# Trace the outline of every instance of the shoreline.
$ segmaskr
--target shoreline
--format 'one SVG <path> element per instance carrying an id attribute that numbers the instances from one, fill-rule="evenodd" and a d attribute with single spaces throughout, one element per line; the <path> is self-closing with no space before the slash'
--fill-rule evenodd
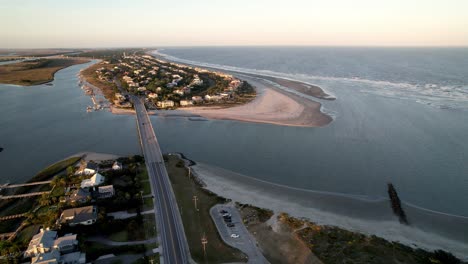
<path id="1" fill-rule="evenodd" d="M 200 117 L 215 120 L 229 120 L 245 122 L 298 127 L 320 127 L 325 126 L 332 122 L 333 118 L 322 111 L 322 104 L 316 101 L 308 99 L 305 96 L 311 96 L 319 99 L 330 100 L 334 100 L 334 98 L 323 91 L 320 87 L 296 81 L 270 77 L 251 75 L 246 75 L 241 78 L 254 86 L 257 94 L 254 99 L 244 104 L 230 107 L 220 106 L 205 106 L 181 107 L 174 110 L 148 110 L 149 114 L 166 117 L 170 116 L 179 117 Z M 131 115 L 135 114 L 134 109 L 120 108 L 110 103 L 110 111 L 112 114 L 125 115 Z M 278 86 L 293 90 L 303 95 L 296 94 L 280 88 Z M 89 82 L 81 70 L 80 73 L 80 78 Z M 311 90 L 307 93 L 303 93 L 307 90 Z M 97 87 L 102 90 L 103 88 Z"/>
<path id="2" fill-rule="evenodd" d="M 148 110 L 149 115 L 165 116 L 188 117 L 201 117 L 216 120 L 229 120 L 254 123 L 259 123 L 286 126 L 303 127 L 320 127 L 325 126 L 332 122 L 333 118 L 321 111 L 322 104 L 297 95 L 282 90 L 264 82 L 247 78 L 247 81 L 254 86 L 257 92 L 255 99 L 245 104 L 231 107 L 213 106 L 181 107 L 175 110 Z M 131 115 L 135 114 L 134 109 L 128 109 L 111 106 L 110 113 L 121 115 Z"/>
<path id="3" fill-rule="evenodd" d="M 51 59 L 51 60 L 55 59 L 71 61 L 70 65 L 58 66 L 52 68 L 58 68 L 46 73 L 51 75 L 51 77 L 45 80 L 37 81 L 33 83 L 26 83 L 22 80 L 8 80 L 5 82 L 0 82 L 2 84 L 6 84 L 18 86 L 27 87 L 50 84 L 55 80 L 55 74 L 59 71 L 67 68 L 73 66 L 83 64 L 90 62 L 90 60 L 83 58 L 75 58 L 71 59 L 67 58 L 48 57 L 44 58 L 37 58 L 40 59 Z M 38 71 L 42 74 L 40 71 L 47 71 L 48 67 L 40 67 L 38 68 L 21 70 L 17 70 L 17 74 L 21 75 L 21 72 L 26 73 L 26 74 L 34 71 Z M 20 64 L 26 61 L 19 61 L 14 63 L 1 65 L 0 66 L 6 66 L 11 67 L 16 65 L 14 64 Z M 9 72 L 5 73 L 9 75 Z M 19 77 L 22 78 L 24 77 Z"/>
<path id="4" fill-rule="evenodd" d="M 336 227 L 351 231 L 368 235 L 374 235 L 412 247 L 431 251 L 441 249 L 448 251 L 462 259 L 468 260 L 468 256 L 465 251 L 466 239 L 460 231 L 466 229 L 468 219 L 463 217 L 449 216 L 412 207 L 404 202 L 408 216 L 414 223 L 409 226 L 401 225 L 391 211 L 390 203 L 385 199 L 369 199 L 357 196 L 298 189 L 266 182 L 220 168 L 200 163 L 190 167 L 194 175 L 205 189 L 218 195 L 242 204 L 250 204 L 257 207 L 271 210 L 276 213 L 284 212 L 298 219 L 306 219 L 319 225 Z"/>
<path id="5" fill-rule="evenodd" d="M 205 118 L 223 120 L 232 120 L 257 123 L 262 123 L 286 126 L 307 127 L 321 127 L 327 125 L 333 121 L 332 118 L 321 111 L 321 103 L 304 98 L 294 94 L 288 93 L 263 82 L 247 78 L 242 78 L 253 85 L 257 92 L 256 98 L 252 101 L 244 105 L 227 108 L 222 108 L 208 107 L 210 108 L 198 107 L 183 108 L 177 109 L 181 111 L 199 115 Z"/>

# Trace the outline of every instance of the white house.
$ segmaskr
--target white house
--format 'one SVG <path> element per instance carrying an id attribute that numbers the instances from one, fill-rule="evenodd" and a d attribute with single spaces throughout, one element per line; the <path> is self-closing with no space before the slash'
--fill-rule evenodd
<path id="1" fill-rule="evenodd" d="M 172 92 L 175 94 L 184 95 L 184 91 L 181 89 L 177 89 Z"/>
<path id="2" fill-rule="evenodd" d="M 166 100 L 162 101 L 158 101 L 157 104 L 158 107 L 163 108 L 174 107 L 174 101 L 170 100 Z"/>
<path id="3" fill-rule="evenodd" d="M 92 175 L 96 173 L 97 173 L 98 169 L 98 165 L 96 163 L 92 162 L 88 162 L 86 166 L 83 171 L 84 174 L 87 175 Z"/>
<path id="4" fill-rule="evenodd" d="M 153 99 L 158 98 L 158 94 L 154 93 L 149 93 L 148 96 L 148 98 L 152 98 Z"/>
<path id="5" fill-rule="evenodd" d="M 123 168 L 122 163 L 115 161 L 112 166 L 112 169 L 115 170 L 122 170 Z"/>
<path id="6" fill-rule="evenodd" d="M 193 96 L 192 99 L 192 101 L 196 102 L 194 103 L 199 103 L 203 102 L 203 98 L 200 96 Z"/>
<path id="7" fill-rule="evenodd" d="M 193 101 L 191 100 L 181 100 L 180 103 L 181 106 L 188 106 L 193 105 Z"/>
<path id="8" fill-rule="evenodd" d="M 81 188 L 87 188 L 97 186 L 105 182 L 105 177 L 98 173 L 95 173 L 90 179 L 86 179 L 81 182 Z"/>

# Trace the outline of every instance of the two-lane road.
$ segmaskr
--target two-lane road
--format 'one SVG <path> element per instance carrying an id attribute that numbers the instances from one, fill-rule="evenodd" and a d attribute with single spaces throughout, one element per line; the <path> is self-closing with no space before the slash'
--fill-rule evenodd
<path id="1" fill-rule="evenodd" d="M 163 157 L 154 131 L 145 107 L 141 100 L 135 96 L 130 96 L 135 108 L 137 119 L 137 125 L 139 132 L 142 148 L 146 163 L 151 184 L 152 191 L 155 196 L 155 201 L 156 209 L 155 214 L 161 239 L 162 253 L 162 257 L 165 263 L 176 264 L 189 263 L 189 251 L 179 211 L 164 163 Z"/>

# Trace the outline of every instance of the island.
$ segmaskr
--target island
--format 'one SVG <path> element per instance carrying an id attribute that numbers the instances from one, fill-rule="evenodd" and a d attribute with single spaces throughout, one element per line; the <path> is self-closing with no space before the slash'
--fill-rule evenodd
<path id="1" fill-rule="evenodd" d="M 193 118 L 200 117 L 212 119 L 231 120 L 289 126 L 314 127 L 324 126 L 333 121 L 332 117 L 323 112 L 321 103 L 299 95 L 301 94 L 324 100 L 334 100 L 335 98 L 316 85 L 280 78 L 232 72 L 221 72 L 215 69 L 209 69 L 167 61 L 152 55 L 151 51 L 134 49 L 80 52 L 74 56 L 99 58 L 101 61 L 81 71 L 80 77 L 82 88 L 92 96 L 100 93 L 106 98 L 108 106 L 100 105 L 88 106 L 88 110 L 110 108 L 114 114 L 134 114 L 130 95 L 136 95 L 143 99 L 150 114 L 178 116 Z M 171 110 L 169 115 L 160 110 Z"/>
<path id="2" fill-rule="evenodd" d="M 43 84 L 53 81 L 55 73 L 60 70 L 73 65 L 85 63 L 89 61 L 88 59 L 76 58 L 71 59 L 64 57 L 45 57 L 43 58 L 35 58 L 16 63 L 0 65 L 0 83 L 12 84 L 16 85 L 29 86 Z M 14 58 L 10 58 L 11 61 Z"/>

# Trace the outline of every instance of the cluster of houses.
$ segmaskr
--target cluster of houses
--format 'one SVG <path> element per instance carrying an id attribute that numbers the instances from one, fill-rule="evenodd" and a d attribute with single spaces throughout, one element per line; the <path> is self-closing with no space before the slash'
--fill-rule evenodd
<path id="1" fill-rule="evenodd" d="M 122 83 L 126 84 L 129 91 L 145 96 L 147 102 L 154 103 L 157 108 L 173 108 L 179 106 L 183 107 L 208 102 L 216 102 L 230 98 L 232 94 L 242 83 L 239 79 L 227 74 L 216 72 L 211 72 L 207 70 L 196 67 L 192 67 L 175 63 L 170 63 L 145 55 L 141 56 L 137 55 L 126 56 L 125 54 L 119 61 L 118 65 L 111 70 L 122 73 Z M 203 97 L 201 96 L 192 95 L 193 88 L 202 86 L 204 82 L 199 74 L 203 73 L 213 73 L 225 80 L 229 81 L 229 85 L 221 93 L 209 94 Z M 114 104 L 119 107 L 131 107 L 131 104 L 126 96 L 116 92 L 115 97 Z M 98 72 L 106 78 L 109 72 L 99 70 Z M 175 100 L 169 96 L 171 94 L 179 98 Z M 159 83 L 162 86 L 154 87 L 155 82 Z M 160 79 L 169 80 L 161 83 Z"/>
<path id="2" fill-rule="evenodd" d="M 31 257 L 31 264 L 53 264 L 57 263 L 72 264 L 79 264 L 86 263 L 86 255 L 78 250 L 78 242 L 76 234 L 69 234 L 59 237 L 57 235 L 57 231 L 47 229 L 40 229 L 39 233 L 33 236 L 24 254 L 25 257 Z"/>
<path id="3" fill-rule="evenodd" d="M 73 234 L 68 234 L 61 237 L 56 236 L 58 232 L 47 228 L 42 230 L 32 238 L 27 249 L 24 253 L 25 257 L 31 257 L 31 263 L 38 264 L 53 264 L 57 263 L 72 264 L 86 263 L 86 254 L 78 251 L 78 244 L 77 235 Z M 91 201 L 94 199 L 103 199 L 112 197 L 115 194 L 113 185 L 101 186 L 105 181 L 105 177 L 100 174 L 98 164 L 89 161 L 77 174 L 89 176 L 92 177 L 82 180 L 79 187 L 75 189 L 67 188 L 69 195 L 63 198 L 60 202 L 69 202 L 73 205 L 77 205 Z M 57 226 L 68 225 L 68 226 L 89 225 L 96 223 L 98 216 L 98 209 L 94 204 L 89 206 L 77 207 L 64 210 L 57 221 Z M 112 166 L 112 170 L 121 170 L 123 165 L 117 161 Z"/>

